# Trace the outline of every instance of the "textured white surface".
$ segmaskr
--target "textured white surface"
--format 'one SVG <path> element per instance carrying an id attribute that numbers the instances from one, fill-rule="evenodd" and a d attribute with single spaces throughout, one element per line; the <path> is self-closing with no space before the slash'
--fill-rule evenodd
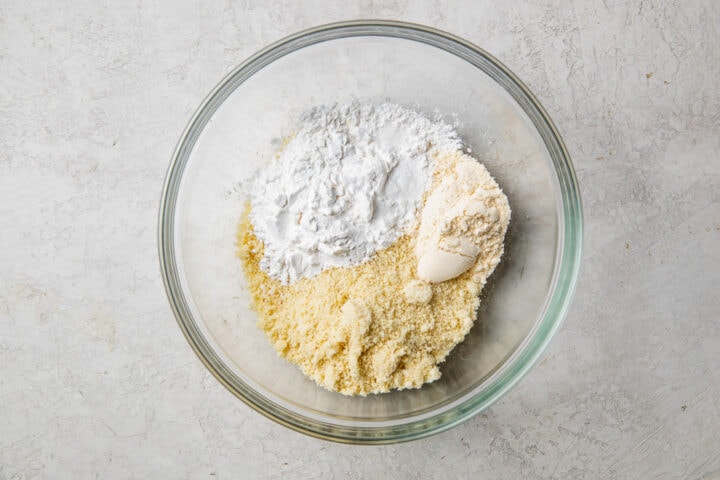
<path id="1" fill-rule="evenodd" d="M 251 218 L 255 234 L 263 242 L 264 254 L 259 266 L 270 276 L 286 284 L 293 283 L 302 278 L 311 278 L 331 267 L 346 267 L 364 263 L 376 252 L 389 246 L 411 227 L 424 192 L 429 185 L 433 166 L 429 145 L 439 150 L 458 149 L 462 146 L 456 132 L 446 123 L 433 121 L 415 111 L 389 103 L 376 106 L 354 102 L 349 104 L 313 108 L 311 113 L 303 117 L 297 131 L 275 160 L 256 172 L 250 183 Z"/>
<path id="2" fill-rule="evenodd" d="M 489 478 L 720 478 L 720 8 L 716 1 L 593 1 L 497 2 L 361 1 L 351 5 L 323 1 L 199 2 L 72 2 L 0 0 L 0 437 L 0 478 L 374 478 L 454 478 L 481 471 Z M 330 21 L 362 17 L 396 18 L 432 25 L 463 36 L 489 50 L 524 79 L 548 110 L 566 140 L 581 183 L 586 219 L 586 249 L 577 295 L 565 325 L 538 366 L 513 391 L 485 413 L 451 431 L 408 445 L 358 448 L 311 439 L 266 420 L 235 399 L 208 374 L 186 344 L 167 305 L 158 271 L 155 230 L 161 183 L 176 140 L 197 105 L 230 68 L 267 43 L 299 29 Z"/>

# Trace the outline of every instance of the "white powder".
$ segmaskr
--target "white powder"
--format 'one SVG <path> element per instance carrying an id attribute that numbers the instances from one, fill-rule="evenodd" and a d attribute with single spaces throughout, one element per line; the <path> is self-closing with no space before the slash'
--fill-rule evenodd
<path id="1" fill-rule="evenodd" d="M 286 284 L 314 276 L 330 267 L 356 265 L 365 261 L 375 252 L 390 245 L 413 223 L 424 192 L 429 185 L 433 165 L 432 154 L 437 151 L 458 150 L 462 144 L 452 127 L 440 121 L 433 121 L 413 110 L 389 103 L 378 105 L 353 103 L 314 109 L 304 117 L 294 136 L 275 160 L 256 174 L 250 185 L 251 219 L 255 233 L 264 245 L 264 255 L 260 263 L 261 268 L 272 277 Z"/>

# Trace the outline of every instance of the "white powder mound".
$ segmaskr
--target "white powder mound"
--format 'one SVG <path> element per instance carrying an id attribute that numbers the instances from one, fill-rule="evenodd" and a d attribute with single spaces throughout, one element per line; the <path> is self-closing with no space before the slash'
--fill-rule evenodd
<path id="1" fill-rule="evenodd" d="M 329 267 L 357 265 L 367 260 L 375 252 L 390 245 L 413 223 L 424 192 L 430 183 L 434 151 L 458 150 L 462 144 L 452 126 L 440 121 L 434 121 L 413 110 L 389 103 L 377 105 L 353 103 L 313 109 L 303 118 L 296 134 L 272 163 L 258 172 L 250 184 L 251 219 L 255 234 L 264 243 L 264 256 L 259 265 L 270 276 L 286 284 L 314 276 Z"/>

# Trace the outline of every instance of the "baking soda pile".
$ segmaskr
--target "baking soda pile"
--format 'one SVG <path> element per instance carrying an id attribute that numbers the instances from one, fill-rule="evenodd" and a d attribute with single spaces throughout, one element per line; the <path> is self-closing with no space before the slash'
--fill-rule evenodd
<path id="1" fill-rule="evenodd" d="M 372 105 L 353 103 L 347 105 L 316 108 L 303 118 L 299 129 L 272 164 L 258 172 L 251 185 L 250 198 L 252 206 L 251 218 L 256 234 L 264 243 L 265 251 L 261 266 L 272 277 L 286 284 L 314 276 L 329 267 L 346 267 L 364 262 L 375 252 L 392 244 L 414 220 L 424 192 L 428 186 L 433 164 L 432 151 L 460 149 L 460 141 L 451 126 L 439 121 L 433 121 L 412 110 L 393 104 Z"/>

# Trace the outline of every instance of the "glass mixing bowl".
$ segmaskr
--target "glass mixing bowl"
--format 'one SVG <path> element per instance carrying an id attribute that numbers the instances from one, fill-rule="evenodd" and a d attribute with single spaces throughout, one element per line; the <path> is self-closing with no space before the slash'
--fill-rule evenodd
<path id="1" fill-rule="evenodd" d="M 509 390 L 534 364 L 558 328 L 566 312 L 575 285 L 581 253 L 582 217 L 578 186 L 567 151 L 553 123 L 530 91 L 503 65 L 481 49 L 461 39 L 427 27 L 388 21 L 361 21 L 327 25 L 298 33 L 265 48 L 230 73 L 204 101 L 181 137 L 166 178 L 159 219 L 159 256 L 167 294 L 181 329 L 200 359 L 221 383 L 252 408 L 286 426 L 317 437 L 352 443 L 387 443 L 415 439 L 448 429 L 483 410 Z M 347 397 L 324 390 L 305 377 L 297 367 L 280 358 L 257 327 L 241 265 L 235 254 L 235 231 L 246 199 L 241 182 L 272 158 L 282 138 L 291 135 L 300 115 L 315 105 L 354 101 L 390 101 L 456 122 L 461 137 L 494 176 L 508 196 L 512 211 L 504 258 L 483 292 L 476 325 L 441 367 L 442 379 L 423 388 L 364 397 Z"/>

